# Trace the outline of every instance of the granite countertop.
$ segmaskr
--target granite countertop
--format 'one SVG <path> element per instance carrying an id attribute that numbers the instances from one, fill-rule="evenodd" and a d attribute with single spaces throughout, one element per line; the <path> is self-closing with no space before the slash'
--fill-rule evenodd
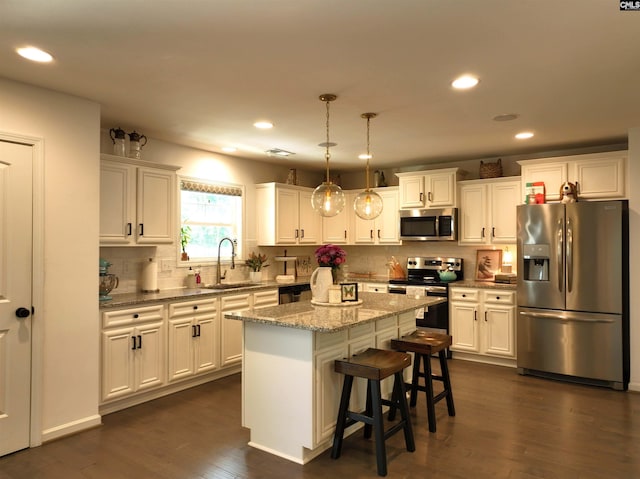
<path id="1" fill-rule="evenodd" d="M 463 280 L 450 283 L 450 287 L 482 288 L 487 289 L 498 289 L 511 290 L 515 291 L 517 289 L 517 285 L 515 284 L 499 283 L 483 281 Z"/>
<path id="2" fill-rule="evenodd" d="M 402 295 L 379 293 L 358 293 L 363 304 L 348 306 L 344 303 L 338 306 L 330 305 L 315 305 L 308 301 L 284 304 L 273 307 L 229 313 L 225 314 L 226 318 L 322 332 L 335 332 L 355 326 L 446 301 L 444 298 L 428 297 L 412 298 Z"/>
<path id="3" fill-rule="evenodd" d="M 147 303 L 175 301 L 197 299 L 209 296 L 219 296 L 225 294 L 238 294 L 276 288 L 282 286 L 303 285 L 309 283 L 308 278 L 290 283 L 279 283 L 275 281 L 265 281 L 258 283 L 252 283 L 246 282 L 246 286 L 224 289 L 215 289 L 215 286 L 211 285 L 212 290 L 206 287 L 196 288 L 179 288 L 164 290 L 154 293 L 144 293 L 140 292 L 115 294 L 111 293 L 112 300 L 100 301 L 99 305 L 100 309 L 105 309 L 129 306 L 143 305 Z"/>

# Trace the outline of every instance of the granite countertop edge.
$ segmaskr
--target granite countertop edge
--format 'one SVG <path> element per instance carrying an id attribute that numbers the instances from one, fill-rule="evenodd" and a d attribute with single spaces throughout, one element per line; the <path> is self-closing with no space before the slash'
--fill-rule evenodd
<path id="1" fill-rule="evenodd" d="M 380 293 L 362 293 L 363 304 L 353 306 L 328 306 L 314 305 L 308 301 L 295 303 L 290 303 L 268 308 L 226 313 L 224 318 L 235 320 L 321 332 L 337 332 L 357 326 L 407 312 L 445 302 L 447 299 L 432 297 L 409 298 L 405 296 Z"/>
<path id="2" fill-rule="evenodd" d="M 450 283 L 450 287 L 480 288 L 489 289 L 498 289 L 511 290 L 515 291 L 517 288 L 517 284 L 502 283 L 498 283 L 485 281 L 463 280 Z"/>
<path id="3" fill-rule="evenodd" d="M 153 303 L 158 303 L 198 299 L 209 297 L 215 297 L 224 295 L 239 294 L 277 288 L 284 286 L 291 286 L 309 284 L 308 277 L 307 279 L 288 283 L 281 283 L 274 281 L 264 281 L 260 283 L 252 284 L 235 288 L 224 289 L 192 288 L 174 288 L 152 293 L 135 292 L 129 293 L 111 293 L 112 300 L 100 301 L 99 306 L 100 310 L 130 306 L 138 306 Z"/>

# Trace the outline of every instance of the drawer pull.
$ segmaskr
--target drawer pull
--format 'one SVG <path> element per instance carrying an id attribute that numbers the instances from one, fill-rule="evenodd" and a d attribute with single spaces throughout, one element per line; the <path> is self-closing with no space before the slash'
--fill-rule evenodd
<path id="1" fill-rule="evenodd" d="M 462 297 L 466 297 L 466 294 L 462 294 Z"/>
<path id="2" fill-rule="evenodd" d="M 135 319 L 139 318 L 139 313 L 138 315 L 137 313 L 133 315 L 134 320 Z"/>
<path id="3" fill-rule="evenodd" d="M 197 310 L 198 308 L 198 306 L 196 305 L 192 307 L 194 308 L 192 309 Z"/>
<path id="4" fill-rule="evenodd" d="M 496 296 L 496 300 L 500 300 L 500 296 Z"/>

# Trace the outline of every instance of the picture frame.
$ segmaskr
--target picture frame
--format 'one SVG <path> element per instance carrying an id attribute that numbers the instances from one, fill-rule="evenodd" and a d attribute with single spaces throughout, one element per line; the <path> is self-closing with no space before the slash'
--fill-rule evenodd
<path id="1" fill-rule="evenodd" d="M 299 256 L 296 260 L 296 266 L 295 264 L 296 272 L 296 277 L 310 277 L 313 271 L 314 267 L 311 261 L 311 256 Z"/>
<path id="2" fill-rule="evenodd" d="M 497 249 L 495 250 L 477 250 L 476 259 L 476 264 L 475 281 L 494 281 L 496 273 L 499 272 L 502 264 L 502 249 Z"/>
<path id="3" fill-rule="evenodd" d="M 353 283 L 340 283 L 341 291 L 341 302 L 358 302 L 358 286 L 355 282 Z"/>

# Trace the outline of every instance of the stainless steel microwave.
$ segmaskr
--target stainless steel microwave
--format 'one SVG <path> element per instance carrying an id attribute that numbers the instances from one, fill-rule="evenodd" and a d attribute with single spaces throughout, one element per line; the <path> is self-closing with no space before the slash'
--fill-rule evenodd
<path id="1" fill-rule="evenodd" d="M 420 209 L 400 210 L 400 237 L 403 240 L 424 241 L 457 241 L 457 220 L 458 212 L 457 208 L 447 208 L 445 209 Z"/>

